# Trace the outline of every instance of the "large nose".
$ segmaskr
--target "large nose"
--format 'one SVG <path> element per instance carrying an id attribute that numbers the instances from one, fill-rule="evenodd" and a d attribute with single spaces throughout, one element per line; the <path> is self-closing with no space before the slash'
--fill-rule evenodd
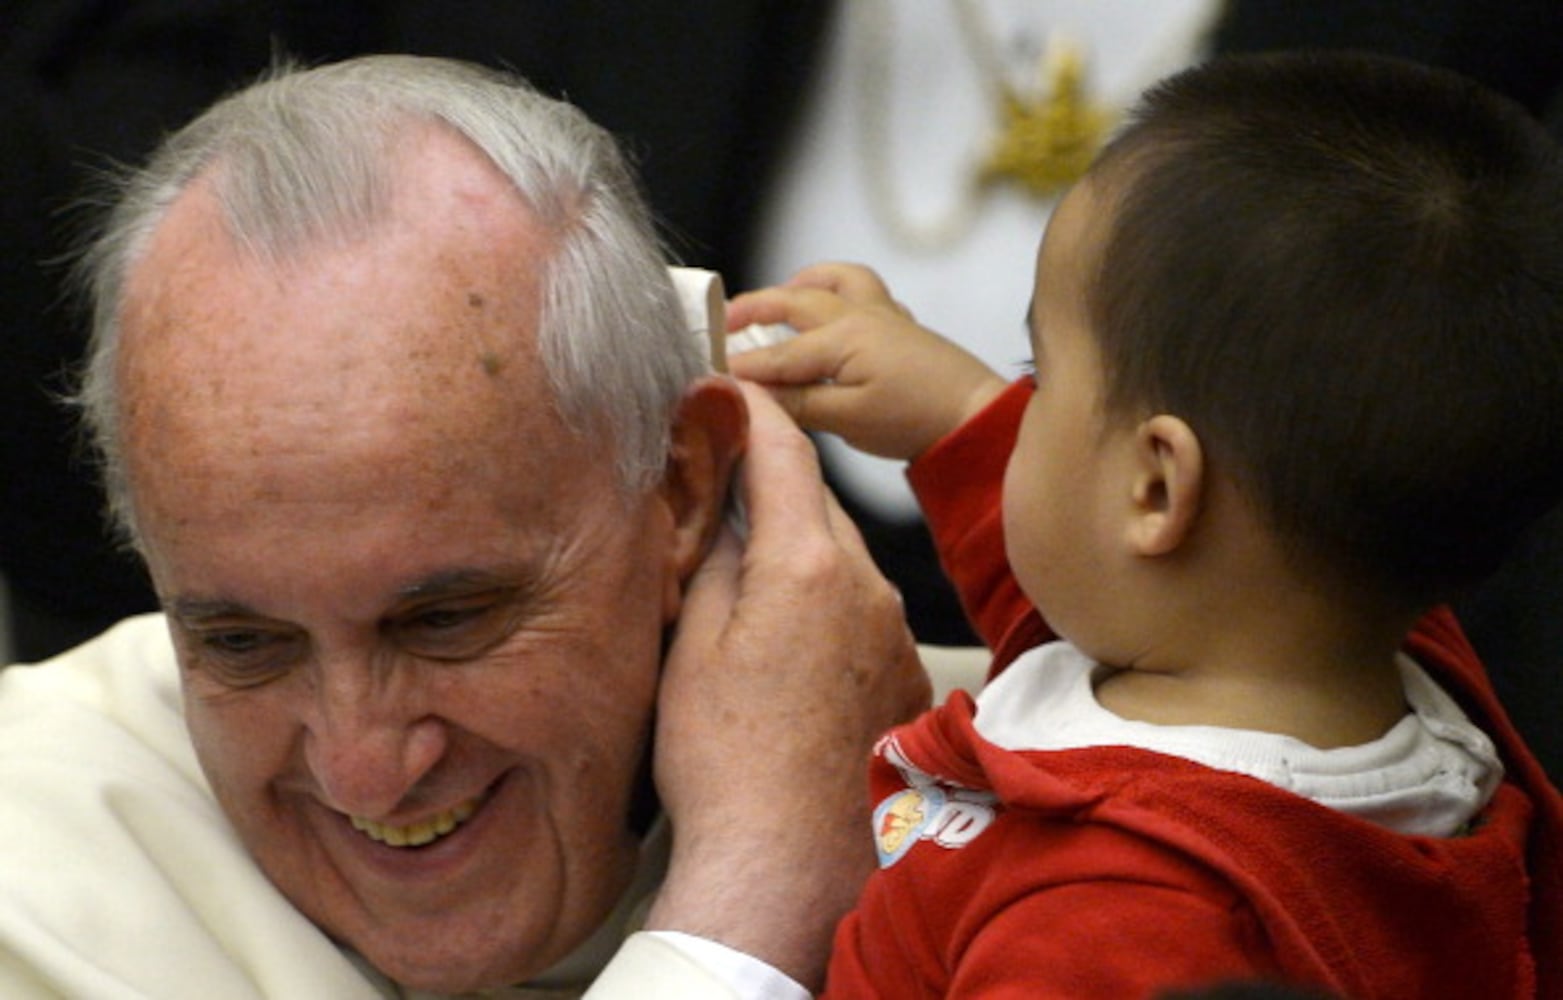
<path id="1" fill-rule="evenodd" d="M 447 750 L 447 725 L 435 714 L 415 674 L 417 665 L 384 666 L 343 657 L 320 663 L 304 735 L 306 764 L 332 807 L 347 813 L 372 819 L 390 816 L 432 770 Z"/>

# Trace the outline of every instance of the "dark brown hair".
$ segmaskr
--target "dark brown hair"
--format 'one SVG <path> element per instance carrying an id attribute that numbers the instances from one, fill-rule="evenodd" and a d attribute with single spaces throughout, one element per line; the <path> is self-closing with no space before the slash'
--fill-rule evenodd
<path id="1" fill-rule="evenodd" d="M 1151 89 L 1092 173 L 1092 184 L 1111 213 L 1091 292 L 1092 319 L 1106 366 L 1109 410 L 1118 415 L 1174 412 L 1195 428 L 1214 467 L 1232 479 L 1294 553 L 1415 608 L 1442 599 L 1493 569 L 1519 533 L 1563 494 L 1563 160 L 1555 143 L 1520 107 L 1456 75 L 1388 58 L 1347 53 L 1291 53 L 1214 59 Z"/>

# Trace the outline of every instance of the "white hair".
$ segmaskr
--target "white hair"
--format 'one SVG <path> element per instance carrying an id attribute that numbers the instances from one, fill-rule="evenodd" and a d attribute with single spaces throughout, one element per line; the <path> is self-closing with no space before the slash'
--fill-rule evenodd
<path id="1" fill-rule="evenodd" d="M 389 210 L 387 193 L 397 136 L 423 123 L 439 122 L 469 140 L 506 175 L 551 235 L 549 258 L 515 263 L 543 269 L 539 338 L 543 363 L 564 418 L 577 433 L 605 433 L 614 445 L 621 481 L 630 491 L 648 488 L 665 467 L 673 409 L 688 384 L 706 369 L 704 360 L 687 336 L 647 207 L 613 138 L 572 105 L 546 97 L 517 77 L 468 64 L 424 57 L 380 54 L 304 70 L 285 66 L 219 102 L 166 140 L 145 167 L 119 177 L 107 218 L 78 261 L 77 276 L 91 307 L 92 337 L 75 401 L 100 459 L 111 519 L 128 542 L 137 534 L 123 456 L 115 372 L 124 281 L 173 202 L 197 175 L 212 178 L 234 244 L 264 259 L 275 259 L 318 241 L 360 236 Z"/>

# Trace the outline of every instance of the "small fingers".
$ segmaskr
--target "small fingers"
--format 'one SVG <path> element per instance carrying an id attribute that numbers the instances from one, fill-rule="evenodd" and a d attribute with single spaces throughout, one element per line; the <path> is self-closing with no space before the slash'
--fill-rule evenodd
<path id="1" fill-rule="evenodd" d="M 789 338 L 773 345 L 742 351 L 729 355 L 729 371 L 738 378 L 774 385 L 797 385 L 820 382 L 837 378 L 848 357 L 848 348 L 842 337 L 815 334 Z"/>
<path id="2" fill-rule="evenodd" d="M 786 282 L 787 286 L 820 288 L 834 293 L 849 303 L 859 305 L 882 305 L 907 318 L 912 318 L 912 312 L 893 297 L 888 287 L 877 272 L 865 265 L 837 262 L 826 262 L 804 268 Z"/>
<path id="3" fill-rule="evenodd" d="M 726 325 L 729 333 L 754 323 L 766 324 L 785 323 L 802 332 L 815 328 L 837 318 L 848 308 L 848 304 L 834 292 L 818 287 L 775 286 L 739 294 L 728 301 L 726 312 Z"/>
<path id="4" fill-rule="evenodd" d="M 857 301 L 868 299 L 889 299 L 889 291 L 881 277 L 872 269 L 864 265 L 846 262 L 822 262 L 803 268 L 786 281 L 788 287 L 810 287 L 828 290 L 850 300 Z"/>
<path id="5" fill-rule="evenodd" d="M 853 417 L 861 405 L 853 400 L 853 395 L 862 391 L 851 387 L 822 382 L 791 384 L 779 381 L 761 379 L 770 395 L 799 427 L 809 431 L 822 431 L 849 436 Z"/>

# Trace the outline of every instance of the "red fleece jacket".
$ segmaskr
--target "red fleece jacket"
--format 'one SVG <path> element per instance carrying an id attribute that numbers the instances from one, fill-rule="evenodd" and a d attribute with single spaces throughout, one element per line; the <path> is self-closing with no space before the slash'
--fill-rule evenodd
<path id="1" fill-rule="evenodd" d="M 1133 998 L 1230 979 L 1276 979 L 1319 986 L 1352 998 L 1563 998 L 1563 801 L 1509 722 L 1476 656 L 1451 616 L 1441 609 L 1419 623 L 1405 648 L 1498 745 L 1507 778 L 1468 834 L 1447 839 L 1402 835 L 1308 801 L 1258 780 L 1131 747 L 1013 752 L 988 744 L 972 728 L 973 701 L 963 693 L 883 740 L 872 771 L 875 803 L 910 795 L 878 814 L 880 846 L 895 849 L 839 929 L 826 992 L 827 997 Z M 997 652 L 993 672 L 1051 635 L 1019 590 L 1005 563 L 999 505 L 1002 474 L 1029 390 L 1018 384 L 980 416 L 921 457 L 909 471 L 946 565 L 979 632 Z M 897 825 L 918 824 L 921 838 L 901 839 Z"/>

